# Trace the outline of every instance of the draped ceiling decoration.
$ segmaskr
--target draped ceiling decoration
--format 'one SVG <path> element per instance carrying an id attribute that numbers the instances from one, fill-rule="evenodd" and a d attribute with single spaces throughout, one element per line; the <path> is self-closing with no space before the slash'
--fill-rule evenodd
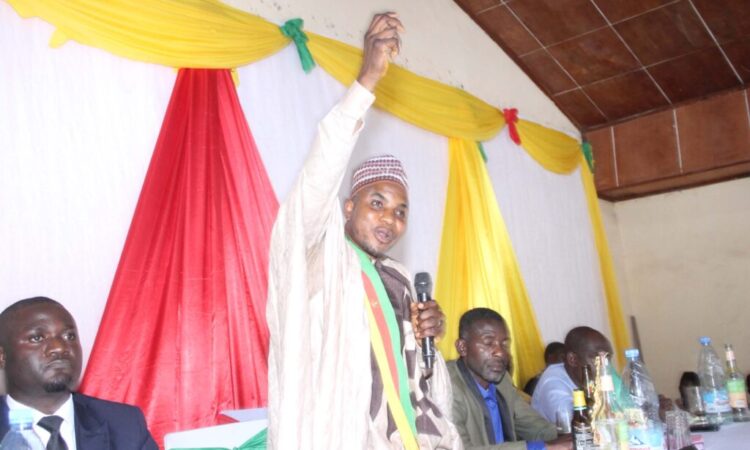
<path id="1" fill-rule="evenodd" d="M 222 308 L 210 303 L 220 298 L 236 307 L 247 301 L 245 323 L 251 326 L 241 338 L 252 340 L 253 355 L 265 349 L 263 317 L 264 289 L 256 296 L 241 295 L 243 276 L 254 288 L 263 278 L 265 241 L 241 242 L 251 236 L 262 236 L 276 207 L 266 196 L 268 192 L 260 160 L 253 160 L 254 148 L 249 132 L 236 122 L 242 113 L 235 104 L 231 113 L 214 104 L 219 119 L 210 124 L 212 132 L 225 137 L 212 142 L 221 149 L 235 138 L 243 142 L 243 153 L 251 162 L 221 159 L 203 163 L 203 177 L 215 177 L 226 189 L 224 200 L 213 205 L 198 197 L 207 191 L 157 190 L 152 173 L 160 165 L 158 155 L 166 151 L 165 137 L 174 124 L 172 109 L 167 115 L 120 264 L 105 315 L 107 335 L 118 329 L 124 334 L 130 322 L 119 323 L 133 311 L 148 311 L 147 299 L 137 291 L 145 287 L 165 301 L 157 314 L 205 314 L 205 310 L 221 314 Z M 495 141 L 507 123 L 503 112 L 464 91 L 430 80 L 393 65 L 378 87 L 376 106 L 411 125 L 450 139 L 432 152 L 449 151 L 450 178 L 436 291 L 450 298 L 440 298 L 451 324 L 469 307 L 483 305 L 494 306 L 515 326 L 525 325 L 523 332 L 516 329 L 516 363 L 518 381 L 533 375 L 541 363 L 542 341 L 535 317 L 551 322 L 538 307 L 547 300 L 528 298 L 519 266 L 484 167 L 478 159 L 477 141 Z M 180 68 L 234 69 L 255 62 L 259 65 L 293 41 L 274 24 L 211 0 L 155 0 L 146 2 L 79 0 L 7 0 L 22 17 L 37 16 L 56 27 L 50 43 L 56 47 L 70 39 L 126 58 Z M 590 174 L 576 139 L 526 120 L 513 118 L 522 150 L 547 171 L 566 176 L 579 169 L 590 220 L 580 231 L 592 235 L 606 299 L 610 330 L 619 357 L 628 343 L 610 257 Z M 142 285 L 123 285 L 124 268 L 135 262 L 145 268 L 155 260 L 149 249 L 186 263 L 185 255 L 169 251 L 197 252 L 198 260 L 209 265 L 186 267 L 201 271 L 214 264 L 229 263 L 234 273 L 220 276 L 239 284 L 226 285 L 224 295 L 212 285 L 197 289 L 195 280 L 176 273 L 176 266 L 158 265 L 165 279 Z M 308 32 L 307 46 L 316 64 L 345 86 L 354 80 L 362 58 L 360 49 Z M 239 262 L 240 253 L 221 262 L 200 252 L 227 250 L 226 242 L 211 241 L 213 234 L 191 241 L 187 239 L 200 233 L 187 199 L 203 201 L 202 210 L 234 238 L 237 250 L 245 245 L 253 254 L 249 261 Z M 192 421 L 191 417 L 175 419 L 160 405 L 144 405 L 135 385 L 126 384 L 117 395 L 102 396 L 141 404 L 147 412 L 159 410 L 167 416 L 148 415 L 150 425 L 159 424 L 160 429 L 176 429 Z M 253 393 L 235 394 L 265 376 L 262 365 L 254 365 L 231 385 L 233 400 L 245 407 L 263 403 L 260 382 Z M 84 388 L 94 390 L 99 366 L 112 365 L 108 348 L 98 337 Z M 172 171 L 173 183 L 192 181 L 182 189 L 196 189 L 201 172 L 186 159 Z M 484 208 L 486 216 L 470 222 L 453 206 L 461 194 L 467 203 Z M 202 75 L 182 73 L 174 94 L 190 92 L 189 84 L 196 90 Z M 214 79 L 216 98 L 229 101 L 226 70 Z M 145 224 L 158 224 L 160 220 L 172 220 L 172 243 Z M 243 203 L 242 212 L 255 211 L 261 216 L 260 229 L 246 230 L 257 217 L 242 214 L 230 207 L 234 199 Z M 470 266 L 472 283 L 481 282 L 481 290 L 466 287 L 467 280 L 456 277 L 452 267 L 465 271 Z M 160 208 L 168 192 L 182 197 L 183 208 Z M 206 103 L 191 103 L 182 120 L 195 120 Z M 237 350 L 226 341 L 217 340 L 203 351 Z M 143 341 L 141 349 L 176 357 L 170 350 L 152 348 L 152 342 Z M 205 303 L 177 306 L 191 292 Z M 465 235 L 449 245 L 448 229 Z M 264 155 L 276 154 L 268 148 L 259 137 L 259 151 Z M 318 120 L 319 116 L 305 117 L 304 128 Z M 419 160 L 406 169 L 420 173 Z M 144 241 L 134 247 L 130 239 L 138 235 Z M 283 141 L 288 136 L 278 135 L 264 142 Z M 329 107 L 334 96 L 327 96 L 321 107 Z M 250 111 L 247 115 L 255 133 L 255 119 Z M 114 305 L 114 297 L 131 302 Z M 450 350 L 450 339 L 444 340 L 443 349 Z M 246 177 L 254 181 L 246 185 L 238 184 Z M 157 210 L 165 217 L 150 217 Z M 295 69 L 305 76 L 298 61 Z M 162 203 L 147 196 L 155 193 Z M 495 157 L 488 151 L 489 164 Z M 243 189 L 240 198 L 231 198 Z M 279 115 L 280 123 L 289 115 Z M 220 166 L 226 173 L 215 172 Z"/>
<path id="2" fill-rule="evenodd" d="M 179 74 L 128 235 L 81 388 L 85 393 L 139 405 L 149 419 L 149 427 L 159 443 L 166 432 L 200 427 L 213 423 L 222 410 L 265 406 L 267 398 L 267 361 L 268 331 L 264 321 L 267 286 L 268 243 L 278 204 L 243 114 L 228 70 L 182 69 Z"/>
<path id="3" fill-rule="evenodd" d="M 543 358 L 523 357 L 536 354 L 544 349 L 541 337 L 516 260 L 515 254 L 478 146 L 475 142 L 452 138 L 449 143 L 450 171 L 436 290 L 436 299 L 453 299 L 443 307 L 448 318 L 458 318 L 466 310 L 477 307 L 487 307 L 501 312 L 506 321 L 512 341 L 511 354 L 515 355 L 513 376 L 517 384 L 537 374 L 544 368 Z M 446 337 L 441 343 L 441 351 L 446 357 L 457 358 L 458 354 L 453 344 L 458 337 L 458 329 L 454 326 L 447 330 Z"/>

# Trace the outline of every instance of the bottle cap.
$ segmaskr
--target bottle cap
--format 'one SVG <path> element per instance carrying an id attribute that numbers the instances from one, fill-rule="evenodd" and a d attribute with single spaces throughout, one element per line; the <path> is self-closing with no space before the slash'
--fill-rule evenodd
<path id="1" fill-rule="evenodd" d="M 22 424 L 26 423 L 31 424 L 33 423 L 33 414 L 31 410 L 25 409 L 13 409 L 15 410 L 10 410 L 8 414 L 9 424 Z"/>
<path id="2" fill-rule="evenodd" d="M 711 343 L 711 338 L 706 336 L 704 336 L 699 339 L 701 345 L 710 345 Z"/>
<path id="3" fill-rule="evenodd" d="M 580 390 L 574 390 L 573 393 L 573 404 L 574 408 L 581 407 L 585 407 L 586 405 L 586 401 L 584 391 Z"/>
<path id="4" fill-rule="evenodd" d="M 625 357 L 629 359 L 638 358 L 639 356 L 639 349 L 635 348 L 631 348 L 633 349 L 626 349 L 625 352 Z"/>

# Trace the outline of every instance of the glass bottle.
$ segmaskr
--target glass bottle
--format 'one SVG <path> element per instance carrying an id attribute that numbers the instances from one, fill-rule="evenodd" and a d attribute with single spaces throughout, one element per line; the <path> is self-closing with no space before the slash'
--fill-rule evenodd
<path id="1" fill-rule="evenodd" d="M 592 372 L 590 364 L 586 364 L 583 369 L 583 385 L 584 393 L 586 401 L 588 408 L 592 408 L 594 401 L 594 397 L 595 381 L 592 376 Z"/>
<path id="2" fill-rule="evenodd" d="M 732 417 L 735 422 L 745 422 L 750 421 L 750 412 L 748 409 L 745 380 L 743 375 L 737 368 L 735 355 L 731 344 L 725 344 L 725 352 L 727 372 L 727 379 L 726 383 L 730 406 L 732 410 Z"/>
<path id="3" fill-rule="evenodd" d="M 622 411 L 617 401 L 614 390 L 614 384 L 608 360 L 607 353 L 603 352 L 596 357 L 596 382 L 594 396 L 594 403 L 592 419 L 592 426 L 594 447 L 598 450 L 619 450 L 627 447 L 627 426 L 624 421 Z M 623 435 L 623 426 L 625 431 Z"/>
<path id="4" fill-rule="evenodd" d="M 573 408 L 574 410 L 571 425 L 573 445 L 574 450 L 593 450 L 593 434 L 590 416 L 584 391 L 580 390 L 573 390 Z"/>
<path id="5" fill-rule="evenodd" d="M 44 450 L 44 446 L 36 434 L 33 430 L 33 415 L 30 410 L 22 409 L 16 409 L 8 411 L 8 420 L 9 428 L 7 432 L 0 443 L 0 450 Z"/>

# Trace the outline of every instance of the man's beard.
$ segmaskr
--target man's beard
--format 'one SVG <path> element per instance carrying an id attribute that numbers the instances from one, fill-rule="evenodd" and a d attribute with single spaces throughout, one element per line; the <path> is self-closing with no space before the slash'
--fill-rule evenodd
<path id="1" fill-rule="evenodd" d="M 65 376 L 61 376 L 53 380 L 47 382 L 43 384 L 44 391 L 48 393 L 53 393 L 66 392 L 70 390 L 69 386 L 72 380 L 72 376 L 66 375 Z"/>
<path id="2" fill-rule="evenodd" d="M 379 259 L 383 258 L 385 255 L 384 253 L 377 250 L 364 239 L 360 238 L 358 233 L 345 227 L 345 232 L 347 237 L 356 245 L 372 258 Z"/>

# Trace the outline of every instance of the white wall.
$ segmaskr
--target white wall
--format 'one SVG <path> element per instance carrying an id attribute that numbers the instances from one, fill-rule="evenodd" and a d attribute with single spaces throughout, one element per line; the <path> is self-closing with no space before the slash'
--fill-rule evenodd
<path id="1" fill-rule="evenodd" d="M 697 370 L 698 337 L 704 335 L 713 337 L 715 349 L 723 356 L 723 343 L 734 343 L 740 369 L 750 370 L 750 217 L 750 178 L 745 178 L 712 185 L 610 204 L 602 201 L 606 227 L 618 270 L 626 312 L 636 316 L 646 362 L 659 390 L 666 395 L 676 396 L 680 374 L 687 370 Z"/>
<path id="2" fill-rule="evenodd" d="M 77 319 L 86 358 L 90 351 L 177 72 L 169 68 L 130 61 L 71 41 L 56 50 L 47 46 L 54 27 L 38 19 L 21 19 L 6 2 L 0 2 L 0 134 L 4 144 L 0 163 L 0 309 L 21 298 L 43 294 L 62 301 Z M 579 175 L 561 176 L 545 172 L 503 134 L 487 145 L 493 182 L 545 340 L 561 339 L 566 329 L 581 322 L 603 329 L 607 321 L 601 309 L 579 305 L 602 304 L 601 286 Z M 500 107 L 517 106 L 524 117 L 575 134 L 572 125 L 542 93 L 453 2 L 420 0 L 412 2 L 295 2 L 294 9 L 285 4 L 240 2 L 248 9 L 278 23 L 295 16 L 307 19 L 307 28 L 359 46 L 372 11 L 398 10 L 407 27 L 401 63 L 417 72 L 459 86 Z M 240 69 L 241 84 L 238 92 L 278 195 L 292 178 L 280 178 L 272 161 L 273 147 L 263 143 L 263 131 L 253 117 L 267 115 L 270 108 L 257 112 L 258 86 L 251 83 L 253 68 Z M 405 261 L 426 261 L 426 269 L 436 264 L 442 208 L 434 207 L 431 230 L 413 229 L 408 239 L 411 246 L 424 233 L 430 257 L 415 257 L 411 248 L 396 249 Z M 442 198 L 448 168 L 444 149 L 428 175 L 417 169 L 409 172 L 415 186 L 419 177 L 433 177 L 433 190 Z M 377 128 L 376 111 L 368 120 L 368 130 Z M 267 133 L 269 142 L 279 143 L 279 134 Z M 288 146 L 304 152 L 308 145 Z M 296 58 L 291 70 L 299 72 Z"/>
<path id="3" fill-rule="evenodd" d="M 357 1 L 325 0 L 223 0 L 223 2 L 281 24 L 287 20 L 298 17 L 305 21 L 305 29 L 361 48 L 363 37 L 372 15 L 380 12 L 397 11 L 407 31 L 402 37 L 404 51 L 395 62 L 416 73 L 466 90 L 499 108 L 517 107 L 521 117 L 567 133 L 580 139 L 580 132 L 554 104 L 468 16 L 453 0 L 379 0 Z"/>

